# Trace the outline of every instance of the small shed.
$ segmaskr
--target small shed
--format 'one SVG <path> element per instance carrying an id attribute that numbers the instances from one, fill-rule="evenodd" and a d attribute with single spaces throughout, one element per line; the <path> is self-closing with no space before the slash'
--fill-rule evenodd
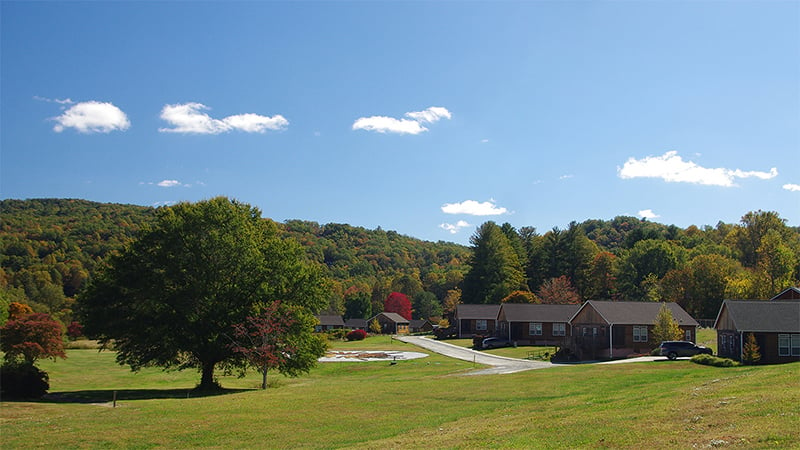
<path id="1" fill-rule="evenodd" d="M 359 329 L 367 331 L 367 320 L 362 318 L 351 318 L 344 321 L 345 328 L 353 330 Z"/>
<path id="2" fill-rule="evenodd" d="M 430 321 L 423 319 L 416 320 L 411 320 L 409 323 L 410 333 L 420 333 L 429 332 L 433 331 L 433 325 Z"/>
<path id="3" fill-rule="evenodd" d="M 500 305 L 492 304 L 459 304 L 456 308 L 454 318 L 456 322 L 458 333 L 458 338 L 471 337 L 475 335 L 493 335 L 497 328 L 497 319 L 500 308 Z"/>
<path id="4" fill-rule="evenodd" d="M 376 319 L 380 325 L 383 334 L 409 334 L 409 329 L 410 321 L 396 313 L 390 312 L 383 312 L 374 316 L 366 322 L 371 323 Z"/>
<path id="5" fill-rule="evenodd" d="M 748 334 L 752 333 L 756 340 L 761 358 L 760 363 L 783 363 L 800 361 L 800 300 L 789 301 L 776 299 L 772 301 L 760 300 L 739 301 L 733 300 L 725 300 L 720 308 L 714 327 L 717 331 L 718 355 L 741 361 L 743 354 L 743 347 Z"/>

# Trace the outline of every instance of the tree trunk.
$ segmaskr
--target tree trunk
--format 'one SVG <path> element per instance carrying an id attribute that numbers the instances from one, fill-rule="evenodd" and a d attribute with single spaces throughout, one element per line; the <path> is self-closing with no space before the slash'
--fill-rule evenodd
<path id="1" fill-rule="evenodd" d="M 265 364 L 262 368 L 262 382 L 261 389 L 263 390 L 267 389 L 267 378 L 268 366 Z"/>
<path id="2" fill-rule="evenodd" d="M 199 384 L 198 389 L 203 390 L 210 390 L 217 389 L 219 386 L 215 383 L 213 375 L 214 371 L 215 362 L 202 362 L 202 373 L 200 385 Z"/>

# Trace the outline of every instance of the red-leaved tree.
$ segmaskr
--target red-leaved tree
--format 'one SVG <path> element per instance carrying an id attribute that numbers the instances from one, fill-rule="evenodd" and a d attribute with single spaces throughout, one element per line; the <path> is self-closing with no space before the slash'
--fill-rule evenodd
<path id="1" fill-rule="evenodd" d="M 5 359 L 10 362 L 18 361 L 21 357 L 26 364 L 33 366 L 37 359 L 48 358 L 66 358 L 64 346 L 62 325 L 47 314 L 41 313 L 34 313 L 20 316 L 8 321 L 0 330 L 2 337 L 0 341 L 0 348 L 5 354 Z"/>
<path id="2" fill-rule="evenodd" d="M 544 281 L 537 292 L 537 296 L 543 304 L 578 304 L 582 302 L 579 294 L 573 287 L 568 277 L 562 275 L 556 278 L 552 278 Z"/>
<path id="3" fill-rule="evenodd" d="M 259 315 L 247 317 L 246 322 L 233 327 L 233 338 L 234 342 L 231 346 L 233 351 L 244 356 L 250 364 L 257 368 L 262 375 L 261 389 L 267 389 L 267 376 L 268 370 L 281 367 L 291 356 L 296 349 L 286 341 L 287 336 L 295 322 L 295 318 L 285 310 L 281 310 L 279 300 L 266 305 Z"/>
<path id="4" fill-rule="evenodd" d="M 407 296 L 398 292 L 392 292 L 386 299 L 384 303 L 384 312 L 391 312 L 396 313 L 408 320 L 411 320 L 412 316 L 412 308 L 411 303 Z"/>

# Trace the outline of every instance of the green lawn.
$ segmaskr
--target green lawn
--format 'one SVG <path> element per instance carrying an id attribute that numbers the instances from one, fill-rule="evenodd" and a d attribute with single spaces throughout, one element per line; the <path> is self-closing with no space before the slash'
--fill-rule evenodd
<path id="1" fill-rule="evenodd" d="M 722 369 L 692 364 L 688 361 L 558 367 L 509 375 L 458 376 L 475 369 L 472 363 L 435 356 L 390 364 L 386 362 L 321 364 L 307 376 L 291 379 L 278 376 L 267 391 L 254 390 L 259 381 L 256 373 L 246 378 L 220 377 L 221 384 L 230 390 L 223 395 L 195 397 L 190 391 L 200 378 L 196 372 L 162 372 L 154 368 L 133 374 L 113 362 L 113 353 L 70 349 L 68 360 L 41 363 L 51 376 L 51 391 L 63 401 L 0 402 L 0 419 L 3 448 L 24 448 L 54 445 L 65 448 L 152 447 L 280 448 L 485 447 L 561 448 L 614 447 L 675 448 L 733 446 L 748 448 L 800 448 L 800 364 Z M 336 344 L 341 349 L 422 350 L 381 336 L 361 342 Z M 118 396 L 117 409 L 109 404 L 116 389 Z"/>

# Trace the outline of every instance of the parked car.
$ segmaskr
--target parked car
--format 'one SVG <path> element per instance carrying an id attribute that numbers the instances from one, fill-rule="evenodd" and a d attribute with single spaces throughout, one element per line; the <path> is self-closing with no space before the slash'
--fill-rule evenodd
<path id="1" fill-rule="evenodd" d="M 483 340 L 481 346 L 482 349 L 491 349 L 495 348 L 508 347 L 513 345 L 513 343 L 506 339 L 498 337 L 490 337 Z"/>
<path id="2" fill-rule="evenodd" d="M 660 346 L 660 354 L 672 360 L 673 360 L 679 357 L 693 356 L 697 354 L 713 354 L 711 349 L 701 345 L 697 345 L 689 341 L 663 341 Z"/>

